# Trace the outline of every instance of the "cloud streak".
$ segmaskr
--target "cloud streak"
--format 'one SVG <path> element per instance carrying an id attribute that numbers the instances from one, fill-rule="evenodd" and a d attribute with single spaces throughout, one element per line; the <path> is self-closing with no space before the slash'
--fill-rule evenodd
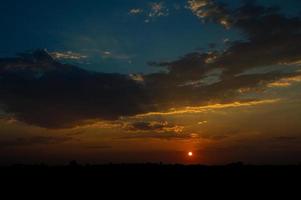
<path id="1" fill-rule="evenodd" d="M 280 101 L 280 99 L 272 99 L 268 100 L 251 101 L 247 102 L 237 102 L 222 104 L 215 104 L 204 106 L 187 107 L 182 109 L 175 109 L 170 111 L 164 112 L 152 112 L 138 115 L 135 117 L 141 117 L 156 116 L 173 115 L 190 114 L 194 114 L 203 113 L 205 112 L 217 110 L 231 108 L 236 108 L 254 106 L 263 105 L 267 104 L 271 104 L 276 103 Z"/>
<path id="2" fill-rule="evenodd" d="M 58 52 L 52 52 L 48 54 L 51 55 L 54 59 L 61 60 L 78 60 L 87 59 L 88 57 L 88 56 L 73 52 L 72 51 L 60 52 L 56 51 Z"/>

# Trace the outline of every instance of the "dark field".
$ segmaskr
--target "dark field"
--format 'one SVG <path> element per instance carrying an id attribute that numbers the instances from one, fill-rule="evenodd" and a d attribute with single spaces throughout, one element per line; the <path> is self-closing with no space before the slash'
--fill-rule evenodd
<path id="1" fill-rule="evenodd" d="M 159 180 L 182 179 L 197 179 L 209 181 L 216 180 L 227 181 L 260 179 L 262 181 L 268 181 L 273 179 L 292 180 L 301 178 L 301 165 L 274 166 L 270 165 L 261 166 L 251 165 L 244 165 L 240 163 L 237 163 L 221 166 L 189 165 L 180 165 L 150 164 L 118 164 L 96 165 L 79 165 L 74 162 L 68 165 L 64 166 L 30 165 L 16 165 L 0 167 L 0 175 L 2 179 L 25 179 L 29 178 L 33 180 L 46 179 L 68 180 L 77 179 L 95 179 L 99 178 L 104 179 L 109 179 L 130 178 L 130 180 L 139 179 Z"/>
<path id="2" fill-rule="evenodd" d="M 300 189 L 301 165 L 281 166 L 258 166 L 244 165 L 239 163 L 222 166 L 182 165 L 146 164 L 128 164 L 88 165 L 80 165 L 73 163 L 67 166 L 23 165 L 16 165 L 8 167 L 1 167 L 0 170 L 1 187 L 2 191 L 15 191 L 9 195 L 20 195 L 17 191 L 25 191 L 25 193 L 38 194 L 37 192 L 41 192 L 46 195 L 58 195 L 62 193 L 77 196 L 78 193 L 84 193 L 85 199 L 89 198 L 85 195 L 91 195 L 93 199 L 95 194 L 101 197 L 107 196 L 116 197 L 122 196 L 133 197 L 133 196 L 159 198 L 164 194 L 168 197 L 175 196 L 179 193 L 185 196 L 184 200 L 194 198 L 196 194 L 201 197 L 208 195 L 215 196 L 226 195 L 230 197 L 234 196 L 243 197 L 251 196 L 255 199 L 264 192 L 268 196 L 281 193 L 288 197 L 288 195 L 298 194 Z"/>

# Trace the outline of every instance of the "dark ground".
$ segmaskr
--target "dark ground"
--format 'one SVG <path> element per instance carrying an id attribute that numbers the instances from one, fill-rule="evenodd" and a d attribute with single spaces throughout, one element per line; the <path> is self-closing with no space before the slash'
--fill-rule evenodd
<path id="1" fill-rule="evenodd" d="M 16 194 L 20 191 L 32 192 L 43 191 L 44 195 L 56 194 L 58 187 L 61 192 L 74 195 L 78 192 L 93 192 L 99 195 L 106 194 L 113 196 L 117 195 L 138 196 L 139 192 L 143 192 L 144 196 L 140 196 L 142 200 L 147 196 L 152 196 L 164 193 L 173 196 L 179 192 L 186 194 L 192 193 L 196 193 L 202 196 L 204 192 L 211 195 L 238 194 L 243 193 L 244 197 L 255 194 L 259 191 L 274 195 L 281 192 L 287 195 L 301 192 L 301 165 L 279 166 L 265 166 L 245 165 L 238 163 L 222 166 L 184 165 L 142 164 L 123 164 L 93 165 L 80 165 L 72 161 L 69 165 L 63 166 L 29 165 L 14 165 L 7 167 L 0 167 L 0 192 L 13 189 L 15 191 L 9 195 Z"/>
<path id="2" fill-rule="evenodd" d="M 263 180 L 261 181 L 274 179 L 289 180 L 297 179 L 301 178 L 301 165 L 274 166 L 270 165 L 261 166 L 251 165 L 244 165 L 241 163 L 237 163 L 221 166 L 189 165 L 141 164 L 118 164 L 96 165 L 80 165 L 75 162 L 71 162 L 69 165 L 61 166 L 33 165 L 15 165 L 3 167 L 0 167 L 0 179 L 14 179 L 49 180 L 53 179 L 60 180 L 87 179 L 96 179 L 101 178 L 102 180 L 109 179 L 129 179 L 134 180 L 145 179 L 152 180 L 191 179 L 199 179 L 208 181 L 213 180 L 229 180 L 236 181 L 258 179 Z"/>

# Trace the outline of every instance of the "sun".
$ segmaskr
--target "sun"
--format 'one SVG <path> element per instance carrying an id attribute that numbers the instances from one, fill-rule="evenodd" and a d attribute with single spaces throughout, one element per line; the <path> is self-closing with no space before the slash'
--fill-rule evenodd
<path id="1" fill-rule="evenodd" d="M 188 152 L 188 156 L 191 157 L 193 156 L 193 152 Z"/>

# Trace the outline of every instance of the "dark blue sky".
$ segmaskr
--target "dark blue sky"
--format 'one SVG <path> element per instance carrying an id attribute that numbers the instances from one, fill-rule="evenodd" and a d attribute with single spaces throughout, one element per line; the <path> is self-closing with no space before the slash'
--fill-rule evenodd
<path id="1" fill-rule="evenodd" d="M 223 47 L 225 39 L 235 40 L 243 38 L 233 29 L 227 30 L 217 24 L 211 23 L 204 24 L 188 9 L 186 0 L 168 0 L 164 1 L 118 0 L 100 1 L 96 0 L 82 1 L 76 0 L 72 1 L 60 1 L 56 0 L 48 1 L 29 0 L 25 1 L 7 1 L 1 3 L 0 21 L 2 28 L 0 35 L 0 56 L 11 56 L 17 53 L 44 47 L 51 52 L 70 52 L 84 56 L 83 60 L 67 59 L 67 62 L 75 63 L 84 68 L 104 72 L 133 73 L 147 73 L 158 69 L 146 65 L 151 61 L 166 61 L 173 60 L 188 53 L 198 50 L 208 50 L 208 44 L 214 43 L 219 47 Z M 288 14 L 298 14 L 299 1 L 289 0 L 294 3 L 285 3 L 281 0 L 260 0 L 263 5 L 278 5 Z M 152 17 L 147 16 L 153 12 L 151 3 L 162 3 L 162 15 L 154 13 Z M 234 7 L 240 4 L 241 0 L 224 0 L 229 6 Z M 133 9 L 140 9 L 143 13 L 133 14 L 129 13 Z"/>

